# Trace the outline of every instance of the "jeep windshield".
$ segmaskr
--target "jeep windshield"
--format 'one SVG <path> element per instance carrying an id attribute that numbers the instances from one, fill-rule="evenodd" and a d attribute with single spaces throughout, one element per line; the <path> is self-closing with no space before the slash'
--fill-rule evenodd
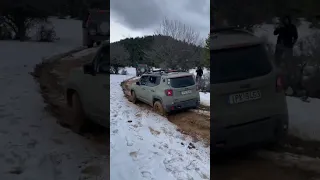
<path id="1" fill-rule="evenodd" d="M 254 46 L 249 46 L 237 48 L 217 50 L 211 50 L 211 64 L 210 68 L 211 72 L 211 83 L 213 84 L 230 82 L 248 79 L 265 75 L 272 71 L 272 66 L 269 60 L 265 49 L 263 45 L 252 45 Z"/>
<path id="2" fill-rule="evenodd" d="M 170 82 L 169 82 L 171 86 L 171 87 L 176 88 L 181 88 L 195 85 L 195 81 L 193 77 L 194 76 L 189 75 L 191 76 L 186 76 L 180 77 L 170 78 Z"/>

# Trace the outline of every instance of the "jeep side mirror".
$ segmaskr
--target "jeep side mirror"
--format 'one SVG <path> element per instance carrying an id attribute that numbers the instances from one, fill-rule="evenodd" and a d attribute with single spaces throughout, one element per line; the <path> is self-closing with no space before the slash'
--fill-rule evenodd
<path id="1" fill-rule="evenodd" d="M 138 81 L 137 80 L 136 85 L 140 86 L 140 82 Z"/>
<path id="2" fill-rule="evenodd" d="M 86 74 L 96 75 L 95 74 L 94 66 L 90 63 L 88 64 L 83 65 L 83 72 Z"/>

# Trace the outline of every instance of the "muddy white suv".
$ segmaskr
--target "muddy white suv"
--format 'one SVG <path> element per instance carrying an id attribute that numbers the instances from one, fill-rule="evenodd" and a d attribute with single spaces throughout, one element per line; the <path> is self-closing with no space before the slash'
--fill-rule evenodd
<path id="1" fill-rule="evenodd" d="M 162 73 L 161 72 L 157 73 L 143 74 L 140 79 L 140 80 L 131 86 L 131 100 L 134 104 L 138 100 L 150 105 L 154 108 L 155 111 L 162 115 L 165 115 L 169 112 L 182 109 L 195 108 L 199 106 L 200 102 L 200 98 L 199 93 L 196 89 L 196 85 L 195 80 L 193 74 L 184 72 L 180 72 Z"/>
<path id="2" fill-rule="evenodd" d="M 68 106 L 71 108 L 70 117 L 67 123 L 69 123 L 73 130 L 79 133 L 87 118 L 105 127 L 109 127 L 109 118 L 108 114 L 110 105 L 109 104 L 109 92 L 110 82 L 108 82 L 110 69 L 109 62 L 109 40 L 101 45 L 91 63 L 85 64 L 82 68 L 78 68 L 71 71 L 69 76 L 66 82 L 65 89 L 65 94 Z"/>
<path id="3" fill-rule="evenodd" d="M 288 127 L 288 115 L 286 99 L 282 86 L 283 86 L 281 77 L 277 75 L 276 69 L 273 62 L 267 53 L 264 42 L 259 38 L 248 32 L 231 28 L 225 29 L 217 29 L 212 31 L 210 44 L 211 62 L 210 70 L 211 74 L 211 97 L 214 101 L 211 101 L 212 134 L 211 143 L 213 152 L 254 144 L 259 143 L 276 142 L 286 135 Z"/>

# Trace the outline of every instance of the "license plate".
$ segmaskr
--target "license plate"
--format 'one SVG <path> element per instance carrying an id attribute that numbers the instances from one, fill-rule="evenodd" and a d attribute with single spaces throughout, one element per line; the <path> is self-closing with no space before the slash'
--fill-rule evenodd
<path id="1" fill-rule="evenodd" d="M 184 95 L 192 93 L 192 91 L 190 90 L 186 90 L 188 91 L 182 91 L 181 94 Z"/>
<path id="2" fill-rule="evenodd" d="M 257 90 L 253 91 L 245 92 L 241 93 L 233 94 L 229 96 L 229 103 L 232 104 L 236 104 L 245 102 L 250 101 L 257 100 L 261 98 L 261 94 L 260 90 Z"/>

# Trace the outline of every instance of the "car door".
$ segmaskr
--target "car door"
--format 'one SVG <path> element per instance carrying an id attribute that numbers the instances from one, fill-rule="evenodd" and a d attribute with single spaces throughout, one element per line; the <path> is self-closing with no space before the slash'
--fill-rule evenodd
<path id="1" fill-rule="evenodd" d="M 110 90 L 110 86 L 108 70 L 109 65 L 108 61 L 109 57 L 109 48 L 107 45 L 103 45 L 97 52 L 93 62 L 95 73 L 88 78 L 85 87 L 87 94 L 85 95 L 89 106 L 90 106 L 90 115 L 92 120 L 102 125 L 108 124 L 107 119 L 108 119 L 107 115 L 109 110 L 109 103 L 108 99 Z"/>
<path id="2" fill-rule="evenodd" d="M 148 103 L 147 98 L 148 96 L 146 94 L 147 90 L 146 92 L 148 81 L 149 76 L 147 75 L 145 75 L 141 77 L 140 80 L 140 90 L 138 92 L 140 98 L 139 99 L 144 102 L 147 103 Z"/>
<path id="3" fill-rule="evenodd" d="M 96 84 L 95 84 L 97 88 L 96 92 L 97 92 L 95 96 L 94 95 L 96 107 L 96 112 L 97 120 L 99 121 L 98 123 L 106 127 L 109 127 L 109 116 L 108 116 L 110 109 L 110 103 L 108 99 L 110 95 L 110 76 L 109 72 L 110 68 L 109 64 L 109 53 L 105 52 L 101 52 L 101 54 L 97 62 Z"/>
<path id="4" fill-rule="evenodd" d="M 148 79 L 147 85 L 145 89 L 145 91 L 146 101 L 149 103 L 147 104 L 153 105 L 153 98 L 156 90 L 156 86 L 160 83 L 160 77 L 158 76 L 149 76 Z"/>

